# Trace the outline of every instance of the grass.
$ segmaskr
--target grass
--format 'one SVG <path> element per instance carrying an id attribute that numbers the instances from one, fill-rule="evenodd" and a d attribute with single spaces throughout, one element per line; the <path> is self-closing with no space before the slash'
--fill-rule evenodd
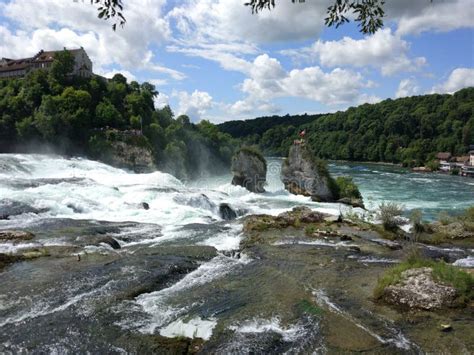
<path id="1" fill-rule="evenodd" d="M 433 270 L 432 274 L 434 279 L 447 285 L 451 286 L 456 289 L 457 295 L 456 304 L 460 306 L 466 304 L 474 299 L 474 277 L 468 273 L 463 271 L 458 268 L 441 261 L 436 261 L 425 259 L 413 252 L 405 261 L 391 268 L 379 279 L 375 289 L 374 290 L 374 297 L 378 299 L 382 297 L 385 289 L 387 286 L 397 284 L 401 279 L 402 272 L 411 269 L 425 267 L 429 267 Z"/>
<path id="2" fill-rule="evenodd" d="M 309 225 L 305 227 L 305 235 L 310 236 L 312 236 L 316 231 L 316 226 L 314 225 Z"/>

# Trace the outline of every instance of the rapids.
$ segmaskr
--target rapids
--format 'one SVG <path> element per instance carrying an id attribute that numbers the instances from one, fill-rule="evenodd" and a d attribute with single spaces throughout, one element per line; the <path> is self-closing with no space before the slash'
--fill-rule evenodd
<path id="1" fill-rule="evenodd" d="M 196 181 L 182 182 L 167 173 L 135 174 L 91 160 L 48 155 L 0 154 L 0 230 L 23 229 L 34 233 L 36 238 L 23 242 L 0 241 L 0 253 L 34 256 L 30 261 L 14 263 L 0 273 L 0 352 L 100 352 L 115 353 L 148 351 L 160 341 L 155 337 L 198 337 L 209 341 L 206 350 L 217 353 L 307 352 L 309 348 L 321 353 L 329 350 L 321 337 L 319 317 L 309 316 L 295 318 L 289 315 L 293 303 L 308 297 L 335 314 L 333 319 L 347 318 L 368 338 L 367 343 L 393 350 L 418 351 L 417 347 L 386 319 L 372 314 L 368 304 L 334 304 L 335 291 L 293 289 L 283 296 L 278 293 L 285 287 L 291 288 L 295 279 L 305 282 L 312 278 L 309 270 L 299 271 L 284 251 L 289 247 L 306 252 L 310 248 L 321 257 L 371 268 L 369 274 L 375 275 L 388 265 L 398 262 L 397 258 L 379 251 L 376 255 L 348 255 L 354 243 L 322 241 L 278 242 L 259 252 L 274 255 L 288 270 L 285 276 L 274 270 L 274 265 L 254 255 L 237 254 L 243 228 L 239 221 L 224 221 L 219 214 L 219 204 L 228 203 L 239 216 L 262 213 L 275 215 L 301 205 L 333 215 L 352 210 L 344 205 L 311 202 L 308 198 L 287 193 L 279 180 L 280 158 L 269 158 L 267 193 L 255 194 L 230 184 L 230 175 L 215 177 L 204 176 Z M 455 211 L 474 202 L 474 190 L 470 180 L 463 180 L 456 190 L 448 178 L 431 175 L 422 176 L 387 167 L 332 163 L 329 169 L 336 174 L 353 175 L 371 209 L 384 199 L 402 202 L 410 208 L 420 208 L 431 218 L 441 210 Z M 472 256 L 462 250 L 457 255 L 459 265 L 472 264 Z M 319 287 L 326 288 L 335 280 L 329 267 Z M 112 248 L 103 237 L 114 237 L 121 249 Z M 432 193 L 441 190 L 443 198 L 434 199 Z"/>

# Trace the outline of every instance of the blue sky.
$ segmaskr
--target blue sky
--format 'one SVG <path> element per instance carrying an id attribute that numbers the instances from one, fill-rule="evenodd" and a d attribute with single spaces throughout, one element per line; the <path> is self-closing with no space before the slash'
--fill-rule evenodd
<path id="1" fill-rule="evenodd" d="M 407 0 L 387 1 L 385 27 L 372 36 L 362 35 L 354 23 L 347 24 L 337 29 L 324 27 L 325 10 L 332 0 L 308 1 L 303 4 L 293 4 L 288 0 L 279 0 L 274 10 L 252 15 L 242 0 L 124 0 L 127 25 L 113 33 L 111 23 L 97 19 L 96 10 L 88 0 L 43 0 L 34 4 L 29 0 L 0 0 L 0 57 L 20 57 L 32 55 L 40 49 L 55 49 L 83 46 L 93 60 L 95 73 L 108 76 L 121 71 L 131 80 L 149 81 L 155 84 L 160 94 L 156 105 L 170 104 L 176 114 L 188 114 L 193 120 L 208 119 L 214 122 L 250 118 L 263 115 L 331 112 L 367 102 L 372 103 L 385 99 L 430 93 L 450 93 L 474 84 L 474 6 L 471 0 Z"/>

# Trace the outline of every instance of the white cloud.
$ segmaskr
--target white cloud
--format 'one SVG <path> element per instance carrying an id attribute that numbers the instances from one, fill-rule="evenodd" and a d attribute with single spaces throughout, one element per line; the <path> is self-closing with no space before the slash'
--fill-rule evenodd
<path id="1" fill-rule="evenodd" d="M 231 43 L 239 41 L 257 43 L 278 42 L 288 40 L 306 39 L 318 35 L 322 28 L 327 6 L 332 2 L 330 0 L 326 0 L 301 4 L 293 4 L 289 1 L 280 1 L 272 11 L 264 10 L 257 14 L 252 14 L 249 7 L 243 6 L 244 1 L 228 0 L 187 0 L 183 5 L 175 7 L 167 16 L 176 26 L 181 35 L 180 39 L 194 38 L 196 43 Z"/>
<path id="2" fill-rule="evenodd" d="M 115 75 L 117 74 L 121 74 L 126 78 L 128 82 L 135 81 L 136 81 L 136 76 L 130 72 L 125 70 L 114 70 L 103 73 L 97 73 L 105 77 L 110 79 L 111 78 Z"/>
<path id="3" fill-rule="evenodd" d="M 208 109 L 212 108 L 213 104 L 213 99 L 211 95 L 204 91 L 200 91 L 196 90 L 190 94 L 185 91 L 174 92 L 173 96 L 177 97 L 179 101 L 178 108 L 178 115 L 185 114 L 189 116 L 193 122 L 199 121 Z"/>
<path id="4" fill-rule="evenodd" d="M 401 35 L 412 34 L 417 34 L 428 31 L 448 31 L 461 28 L 474 28 L 474 8 L 472 0 L 435 0 L 431 2 L 423 0 L 398 0 L 396 1 L 387 1 L 387 15 L 398 22 L 397 34 Z"/>
<path id="5" fill-rule="evenodd" d="M 369 104 L 373 104 L 378 103 L 382 101 L 382 100 L 383 99 L 376 95 L 372 95 L 366 94 L 365 93 L 361 95 L 360 96 L 357 101 L 357 104 L 361 105 L 364 104 L 368 103 Z"/>
<path id="6" fill-rule="evenodd" d="M 432 88 L 432 93 L 453 93 L 463 88 L 470 87 L 474 87 L 474 68 L 457 68 L 452 71 L 447 80 L 443 83 Z"/>
<path id="7" fill-rule="evenodd" d="M 320 67 L 314 66 L 286 71 L 278 60 L 265 54 L 255 58 L 248 73 L 249 77 L 244 80 L 239 86 L 241 91 L 247 95 L 243 98 L 225 108 L 235 115 L 248 114 L 259 111 L 269 113 L 276 113 L 281 109 L 270 101 L 280 97 L 294 97 L 307 99 L 333 106 L 353 103 L 378 102 L 381 98 L 363 93 L 362 90 L 372 87 L 374 83 L 364 80 L 361 74 L 345 69 L 337 68 L 325 73 Z"/>
<path id="8" fill-rule="evenodd" d="M 169 106 L 169 96 L 161 92 L 155 97 L 154 102 L 156 108 L 160 109 L 166 106 Z"/>
<path id="9" fill-rule="evenodd" d="M 156 86 L 155 87 L 163 86 L 168 84 L 168 81 L 165 79 L 149 79 L 146 81 L 152 84 Z"/>
<path id="10" fill-rule="evenodd" d="M 312 46 L 294 50 L 285 50 L 281 53 L 289 55 L 296 59 L 301 59 L 306 61 L 322 63 L 321 65 L 330 67 L 345 66 L 363 67 L 370 66 L 380 69 L 383 75 L 391 75 L 403 71 L 413 71 L 418 69 L 426 63 L 426 59 L 422 57 L 411 59 L 407 56 L 409 49 L 409 43 L 392 33 L 390 27 L 377 32 L 373 35 L 357 40 L 347 37 L 337 41 L 325 41 L 318 40 Z"/>
<path id="11" fill-rule="evenodd" d="M 400 81 L 396 94 L 396 98 L 411 96 L 418 94 L 420 90 L 419 86 L 418 86 L 416 81 L 412 78 L 407 78 L 409 79 L 404 79 Z"/>

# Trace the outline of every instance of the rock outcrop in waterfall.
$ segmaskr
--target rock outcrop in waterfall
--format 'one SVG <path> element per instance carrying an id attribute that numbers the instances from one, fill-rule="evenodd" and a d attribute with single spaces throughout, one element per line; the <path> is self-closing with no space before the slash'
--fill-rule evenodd
<path id="1" fill-rule="evenodd" d="M 299 194 L 311 197 L 312 201 L 325 202 L 332 202 L 337 200 L 336 184 L 329 173 L 324 162 L 315 158 L 304 144 L 296 144 L 290 147 L 288 158 L 283 162 L 281 172 L 281 178 L 286 190 L 293 194 Z"/>
<path id="2" fill-rule="evenodd" d="M 241 186 L 252 192 L 260 193 L 265 192 L 264 186 L 266 182 L 267 165 L 266 161 L 261 153 L 255 149 L 247 147 L 242 147 L 233 157 L 231 170 L 233 175 L 232 184 Z"/>

